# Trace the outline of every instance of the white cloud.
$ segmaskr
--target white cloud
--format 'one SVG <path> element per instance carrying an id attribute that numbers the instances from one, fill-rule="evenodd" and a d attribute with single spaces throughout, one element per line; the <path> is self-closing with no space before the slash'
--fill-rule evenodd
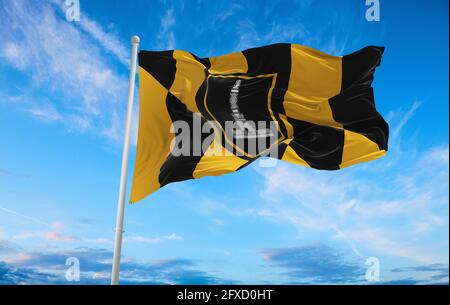
<path id="1" fill-rule="evenodd" d="M 321 50 L 327 53 L 337 56 L 343 55 L 345 49 L 347 44 L 347 40 L 348 36 L 343 39 L 342 39 L 335 34 L 333 35 L 332 35 L 330 40 L 321 47 Z"/>
<path id="2" fill-rule="evenodd" d="M 169 31 L 175 24 L 174 12 L 173 9 L 168 9 L 165 14 L 161 21 L 161 27 L 163 32 Z"/>
<path id="3" fill-rule="evenodd" d="M 51 231 L 49 232 L 47 232 L 45 236 L 47 238 L 45 239 L 56 241 L 69 242 L 73 242 L 78 240 L 78 238 L 74 236 L 64 235 L 61 234 L 57 232 Z"/>
<path id="4" fill-rule="evenodd" d="M 169 240 L 182 240 L 183 238 L 175 233 L 173 233 L 169 235 L 166 238 Z"/>
<path id="5" fill-rule="evenodd" d="M 175 47 L 175 35 L 173 30 L 174 24 L 175 26 L 176 21 L 173 8 L 169 8 L 171 9 L 167 9 L 164 15 L 161 20 L 160 25 L 160 30 L 158 36 L 158 45 L 157 43 L 158 48 L 166 50 L 167 49 L 174 49 Z"/>
<path id="6" fill-rule="evenodd" d="M 449 147 L 450 146 L 446 145 L 445 146 L 441 146 L 435 147 L 431 149 L 425 154 L 423 156 L 420 162 L 424 166 L 432 164 L 437 164 L 441 165 L 446 166 L 448 167 L 449 161 Z"/>
<path id="7" fill-rule="evenodd" d="M 14 235 L 10 238 L 15 241 L 33 239 L 42 239 L 50 241 L 59 242 L 75 242 L 80 240 L 80 237 L 64 234 L 62 232 L 65 226 L 62 222 L 54 222 L 48 225 L 50 229 L 49 231 L 37 231 L 23 232 Z"/>
<path id="8" fill-rule="evenodd" d="M 113 244 L 114 241 L 110 238 L 105 238 L 101 237 L 95 238 L 88 238 L 65 234 L 62 233 L 62 228 L 55 228 L 49 231 L 37 231 L 23 232 L 16 234 L 10 236 L 10 240 L 14 241 L 33 240 L 44 240 L 56 242 L 62 242 L 67 243 L 78 242 L 82 244 Z M 127 236 L 125 235 L 123 239 L 124 243 L 157 244 L 162 243 L 168 241 L 180 241 L 184 239 L 176 233 L 171 233 L 170 235 L 160 236 L 145 236 L 137 235 Z"/>
<path id="9" fill-rule="evenodd" d="M 99 23 L 89 17 L 85 11 L 82 11 L 82 17 L 74 25 L 79 27 L 93 38 L 97 43 L 103 47 L 103 49 L 112 54 L 121 62 L 128 67 L 130 63 L 130 50 L 127 46 L 127 44 L 124 44 L 117 34 L 111 31 L 106 31 L 104 27 Z M 62 14 L 66 15 L 67 6 L 64 1 L 56 0 L 47 0 L 52 4 L 59 9 Z M 108 28 L 113 28 L 113 24 L 111 22 L 108 26 Z"/>
<path id="10" fill-rule="evenodd" d="M 27 64 L 27 60 L 26 56 L 22 56 L 20 51 L 22 48 L 18 43 L 12 42 L 7 42 L 4 46 L 0 53 L 1 57 L 15 67 L 21 70 L 25 68 Z"/>
<path id="11" fill-rule="evenodd" d="M 159 243 L 163 240 L 161 238 L 157 237 L 136 236 L 127 236 L 124 238 L 124 242 L 127 243 L 147 243 L 151 244 L 155 243 Z"/>
<path id="12" fill-rule="evenodd" d="M 100 24 L 93 20 L 92 20 L 85 15 L 87 14 L 83 14 L 83 18 L 80 20 L 79 24 L 81 28 L 91 35 L 101 46 L 109 52 L 116 56 L 119 61 L 128 67 L 130 63 L 130 59 L 129 55 L 131 51 L 130 52 L 130 48 L 125 48 L 126 44 L 124 44 L 120 41 L 116 35 L 104 31 L 104 30 Z"/>
<path id="13" fill-rule="evenodd" d="M 321 6 L 317 2 L 309 1 L 301 1 L 292 6 L 291 17 L 287 16 L 281 22 L 273 18 L 274 10 L 279 10 L 277 2 L 271 4 L 266 3 L 264 11 L 255 17 L 249 18 L 242 18 L 237 22 L 237 26 L 235 30 L 238 40 L 234 50 L 239 51 L 249 48 L 276 43 L 296 43 L 310 46 L 314 46 L 320 50 L 333 55 L 341 56 L 345 52 L 352 28 L 347 28 L 348 18 L 347 14 L 330 14 L 328 22 L 324 23 L 320 28 L 315 25 L 311 28 L 308 18 L 302 18 L 302 16 L 307 16 L 314 13 Z M 230 13 L 226 12 L 226 16 L 235 12 L 230 9 Z M 264 22 L 264 26 L 260 25 Z"/>
<path id="14" fill-rule="evenodd" d="M 371 227 L 373 228 L 358 228 L 358 230 L 353 230 L 346 232 L 347 238 L 358 244 L 363 244 L 376 251 L 389 255 L 407 259 L 420 263 L 432 264 L 433 263 L 448 263 L 448 254 L 433 251 L 433 248 L 425 244 L 418 244 L 410 239 L 406 239 L 397 232 L 380 228 Z"/>
<path id="15" fill-rule="evenodd" d="M 392 139 L 396 139 L 402 129 L 406 124 L 412 117 L 418 108 L 420 107 L 421 103 L 420 101 L 414 101 L 413 105 L 412 106 L 403 116 L 400 121 L 393 130 L 392 135 Z"/>
<path id="16" fill-rule="evenodd" d="M 157 244 L 162 243 L 168 241 L 180 241 L 184 239 L 175 233 L 171 234 L 166 236 L 145 236 L 137 235 L 127 236 L 125 235 L 123 239 L 124 243 L 129 243 L 150 244 Z M 112 244 L 115 242 L 109 238 L 80 238 L 80 241 L 85 243 L 102 244 Z"/>
<path id="17" fill-rule="evenodd" d="M 217 22 L 224 22 L 228 19 L 235 15 L 238 11 L 242 11 L 244 9 L 243 6 L 235 3 L 228 5 L 226 12 L 221 10 L 220 11 L 214 19 L 214 23 Z"/>
<path id="18" fill-rule="evenodd" d="M 121 142 L 122 116 L 125 111 L 126 95 L 128 82 L 126 73 L 122 74 L 115 69 L 116 65 L 108 60 L 106 53 L 111 53 L 122 63 L 128 62 L 127 47 L 123 45 L 115 35 L 105 32 L 99 24 L 85 16 L 80 25 L 66 21 L 63 12 L 54 5 L 47 3 L 33 3 L 18 0 L 5 2 L 0 12 L 0 33 L 2 37 L 0 44 L 0 53 L 5 62 L 22 72 L 24 80 L 29 79 L 33 84 L 26 84 L 27 89 L 20 89 L 14 98 L 20 97 L 25 102 L 22 106 L 31 114 L 48 121 L 57 121 L 66 125 L 70 131 L 89 131 L 101 134 L 115 142 Z"/>
<path id="19" fill-rule="evenodd" d="M 124 242 L 131 243 L 146 243 L 151 244 L 160 243 L 166 241 L 179 241 L 183 239 L 183 238 L 175 233 L 172 233 L 172 234 L 165 236 L 152 237 L 144 236 L 125 236 L 124 241 Z"/>
<path id="20" fill-rule="evenodd" d="M 261 40 L 260 35 L 256 29 L 256 27 L 253 21 L 247 18 L 242 20 L 238 23 L 238 31 L 237 29 L 239 40 L 235 48 L 235 51 L 239 51 L 259 45 Z"/>
<path id="21" fill-rule="evenodd" d="M 63 117 L 59 112 L 53 105 L 49 104 L 43 105 L 41 106 L 37 104 L 35 104 L 29 109 L 28 110 L 29 113 L 36 117 L 45 121 L 49 121 L 53 122 L 56 121 L 60 121 Z"/>

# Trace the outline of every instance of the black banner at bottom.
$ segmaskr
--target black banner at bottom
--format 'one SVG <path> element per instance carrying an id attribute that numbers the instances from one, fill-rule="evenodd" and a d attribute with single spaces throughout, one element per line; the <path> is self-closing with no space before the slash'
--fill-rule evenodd
<path id="1" fill-rule="evenodd" d="M 359 303 L 365 300 L 384 302 L 390 302 L 397 298 L 403 302 L 409 299 L 417 301 L 422 298 L 428 299 L 430 294 L 437 298 L 440 293 L 448 294 L 449 285 L 435 286 L 387 286 L 367 285 L 355 286 L 351 285 L 321 286 L 275 285 L 179 285 L 129 286 L 125 285 L 117 286 L 94 286 L 76 285 L 54 286 L 0 286 L 0 294 L 2 298 L 13 297 L 16 302 L 24 297 L 32 297 L 35 301 L 44 298 L 47 302 L 51 299 L 58 301 L 58 296 L 63 301 L 79 302 L 83 304 L 89 304 L 95 301 L 100 302 L 113 298 L 115 303 L 122 302 L 129 304 L 136 302 L 140 304 L 263 304 L 300 304 L 308 300 L 307 304 L 326 301 L 344 301 L 348 302 L 355 301 Z"/>

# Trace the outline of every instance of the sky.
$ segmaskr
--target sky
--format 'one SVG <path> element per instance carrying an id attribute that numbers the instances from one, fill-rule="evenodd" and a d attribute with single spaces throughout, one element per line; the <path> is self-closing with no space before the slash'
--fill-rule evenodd
<path id="1" fill-rule="evenodd" d="M 136 204 L 126 206 L 121 278 L 124 284 L 449 284 L 449 87 L 448 1 L 380 1 L 380 20 L 369 22 L 365 18 L 367 8 L 364 0 L 324 1 L 222 1 L 202 0 L 158 1 L 80 0 L 80 21 L 67 21 L 65 1 L 0 0 L 0 170 L 0 284 L 108 284 L 110 276 L 131 48 L 130 36 L 140 35 L 142 50 L 182 49 L 203 58 L 279 42 L 303 44 L 334 55 L 345 55 L 371 44 L 386 47 L 382 62 L 375 74 L 374 88 L 377 108 L 390 125 L 389 153 L 383 158 L 338 171 L 319 171 L 278 161 L 275 167 L 265 168 L 257 162 L 236 173 L 170 184 Z M 134 108 L 127 195 L 130 187 L 136 147 L 138 99 L 136 94 Z M 67 275 L 72 266 L 70 258 L 76 258 L 80 272 L 79 279 Z"/>

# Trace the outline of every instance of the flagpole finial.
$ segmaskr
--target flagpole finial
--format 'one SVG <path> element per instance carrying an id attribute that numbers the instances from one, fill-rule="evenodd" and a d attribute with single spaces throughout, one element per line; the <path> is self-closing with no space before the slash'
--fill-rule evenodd
<path id="1" fill-rule="evenodd" d="M 140 40 L 139 36 L 135 35 L 131 37 L 131 43 L 133 44 L 137 44 L 141 41 Z"/>

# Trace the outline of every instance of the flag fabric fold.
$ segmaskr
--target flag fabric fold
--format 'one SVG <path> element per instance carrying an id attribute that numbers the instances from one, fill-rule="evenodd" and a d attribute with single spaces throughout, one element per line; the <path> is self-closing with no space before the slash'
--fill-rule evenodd
<path id="1" fill-rule="evenodd" d="M 138 141 L 130 202 L 137 202 L 168 183 L 207 176 L 214 176 L 237 171 L 261 156 L 266 156 L 317 169 L 334 170 L 381 157 L 387 152 L 388 125 L 376 109 L 372 84 L 375 69 L 380 63 L 384 48 L 369 46 L 346 56 L 332 56 L 305 46 L 294 44 L 275 44 L 215 57 L 200 58 L 189 52 L 177 50 L 171 51 L 140 51 L 139 56 L 139 98 L 140 103 Z"/>

